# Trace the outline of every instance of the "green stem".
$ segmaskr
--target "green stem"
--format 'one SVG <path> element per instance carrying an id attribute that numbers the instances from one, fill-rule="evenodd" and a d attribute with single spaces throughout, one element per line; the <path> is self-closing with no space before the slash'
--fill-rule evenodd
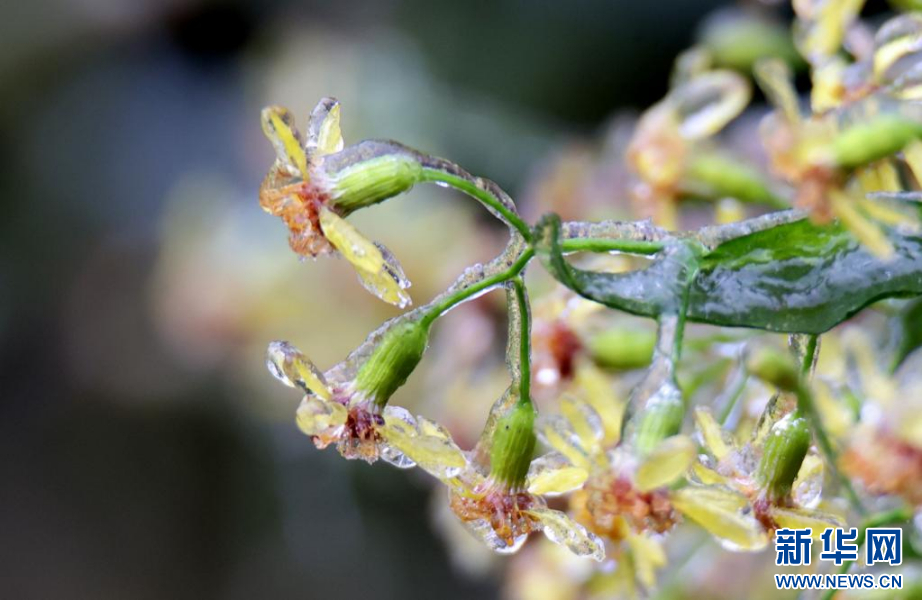
<path id="1" fill-rule="evenodd" d="M 743 374 L 740 378 L 738 383 L 732 392 L 721 412 L 719 419 L 720 425 L 726 425 L 727 421 L 732 413 L 738 401 L 742 396 L 748 381 L 748 375 Z"/>
<path id="2" fill-rule="evenodd" d="M 472 181 L 462 176 L 450 173 L 440 169 L 431 167 L 424 167 L 422 171 L 422 181 L 427 182 L 441 183 L 460 191 L 476 199 L 500 215 L 507 224 L 516 229 L 525 240 L 530 242 L 532 237 L 531 229 L 525 221 L 491 192 L 477 185 Z"/>
<path id="3" fill-rule="evenodd" d="M 867 511 L 853 487 L 850 481 L 839 469 L 837 456 L 814 403 L 812 393 L 806 380 L 807 375 L 812 364 L 817 347 L 818 335 L 811 335 L 806 347 L 802 365 L 802 380 L 796 391 L 798 403 L 797 410 L 806 417 L 816 438 L 817 442 L 836 478 L 846 492 L 853 507 L 860 515 L 867 516 Z"/>
<path id="4" fill-rule="evenodd" d="M 861 526 L 855 544 L 859 549 L 865 542 L 868 528 L 899 524 L 912 519 L 912 512 L 908 509 L 903 507 L 874 515 L 865 520 Z M 851 566 L 856 561 L 846 561 L 840 568 L 839 573 L 843 574 L 847 573 Z M 823 600 L 831 600 L 834 596 L 837 590 L 831 589 L 826 592 L 822 597 Z"/>
<path id="5" fill-rule="evenodd" d="M 531 404 L 530 391 L 531 372 L 530 363 L 530 316 L 528 299 L 523 280 L 519 275 L 512 279 L 520 320 L 519 361 L 519 396 L 517 402 L 521 404 Z"/>
<path id="6" fill-rule="evenodd" d="M 574 238 L 560 241 L 560 246 L 563 252 L 593 252 L 597 253 L 610 252 L 620 252 L 644 255 L 652 255 L 662 250 L 664 243 L 656 241 L 600 238 Z"/>
<path id="7" fill-rule="evenodd" d="M 506 270 L 486 278 L 479 282 L 464 288 L 453 294 L 447 296 L 431 306 L 423 319 L 426 324 L 430 324 L 451 308 L 489 288 L 497 286 L 512 279 L 521 273 L 533 257 L 535 253 L 533 247 L 528 247 Z M 657 242 L 650 242 L 622 239 L 606 239 L 577 238 L 562 241 L 561 248 L 564 253 L 583 252 L 607 252 L 616 251 L 639 254 L 651 254 L 656 252 L 663 246 Z"/>
<path id="8" fill-rule="evenodd" d="M 505 270 L 495 274 L 445 297 L 432 305 L 428 311 L 422 319 L 424 323 L 430 324 L 438 318 L 448 310 L 483 291 L 499 285 L 519 275 L 534 255 L 533 249 L 528 248 Z"/>

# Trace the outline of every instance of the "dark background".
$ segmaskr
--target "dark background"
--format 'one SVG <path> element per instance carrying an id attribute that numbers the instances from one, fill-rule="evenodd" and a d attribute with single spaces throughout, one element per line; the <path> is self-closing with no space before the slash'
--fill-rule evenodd
<path id="1" fill-rule="evenodd" d="M 431 485 L 418 475 L 342 461 L 334 452 L 317 452 L 292 424 L 296 397 L 272 381 L 261 363 L 266 342 L 279 336 L 295 339 L 328 367 L 393 311 L 363 293 L 341 260 L 299 266 L 286 247 L 282 226 L 259 211 L 256 195 L 273 153 L 259 131 L 259 109 L 266 103 L 287 104 L 302 120 L 322 94 L 341 98 L 346 141 L 385 136 L 446 157 L 496 180 L 515 195 L 557 146 L 593 136 L 618 110 L 644 107 L 664 95 L 673 58 L 692 41 L 696 25 L 719 1 L 620 2 L 615 0 L 452 2 L 405 0 L 286 3 L 166 1 L 41 0 L 4 3 L 0 11 L 0 405 L 0 593 L 4 598 L 358 598 L 488 598 L 497 595 L 495 574 L 474 578 L 453 567 L 431 524 Z M 437 192 L 413 192 L 407 200 L 373 214 L 392 221 L 365 223 L 402 257 L 419 303 L 474 259 L 480 212 Z M 399 241 L 433 228 L 446 239 L 444 272 L 421 252 L 432 240 Z M 461 220 L 441 233 L 432 209 Z"/>

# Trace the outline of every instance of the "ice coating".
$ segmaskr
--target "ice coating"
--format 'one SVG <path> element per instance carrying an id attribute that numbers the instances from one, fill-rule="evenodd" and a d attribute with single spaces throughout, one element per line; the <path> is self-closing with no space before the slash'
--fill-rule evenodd
<path id="1" fill-rule="evenodd" d="M 418 158 L 422 167 L 443 173 L 461 179 L 492 196 L 502 207 L 513 214 L 517 214 L 517 210 L 513 201 L 505 191 L 493 181 L 473 175 L 451 161 L 418 153 Z M 505 220 L 505 216 L 493 207 L 485 205 L 492 214 L 501 220 Z"/>
<path id="2" fill-rule="evenodd" d="M 777 226 L 805 219 L 809 215 L 805 210 L 791 209 L 767 214 L 743 221 L 724 225 L 706 226 L 698 230 L 692 237 L 711 250 L 728 241 L 771 229 Z"/>
<path id="3" fill-rule="evenodd" d="M 561 239 L 611 239 L 641 241 L 663 241 L 672 238 L 671 234 L 665 229 L 655 226 L 650 218 L 639 221 L 623 221 L 609 220 L 597 222 L 569 221 L 561 224 L 560 235 Z"/>

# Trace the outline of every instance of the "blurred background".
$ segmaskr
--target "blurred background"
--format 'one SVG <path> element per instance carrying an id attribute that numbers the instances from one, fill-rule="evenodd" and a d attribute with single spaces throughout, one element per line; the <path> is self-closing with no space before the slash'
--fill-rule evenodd
<path id="1" fill-rule="evenodd" d="M 345 139 L 390 138 L 452 160 L 505 186 L 531 218 L 547 207 L 584 216 L 618 216 L 618 198 L 602 184 L 595 207 L 572 206 L 564 190 L 541 185 L 561 152 L 596 151 L 620 131 L 619 120 L 663 96 L 675 55 L 691 43 L 704 16 L 723 3 L 717 0 L 630 2 L 611 0 L 452 2 L 397 0 L 327 2 L 40 0 L 3 3 L 0 13 L 0 207 L 0 595 L 6 598 L 355 598 L 489 598 L 499 596 L 497 566 L 453 560 L 433 517 L 432 485 L 417 473 L 344 462 L 334 451 L 318 452 L 293 424 L 298 394 L 277 384 L 263 366 L 268 341 L 288 338 L 326 369 L 341 359 L 375 327 L 398 312 L 363 291 L 342 259 L 301 263 L 287 247 L 285 226 L 259 209 L 256 190 L 275 155 L 259 129 L 259 109 L 268 103 L 288 105 L 303 122 L 321 95 L 341 99 Z M 414 284 L 413 300 L 420 305 L 452 281 L 464 266 L 495 255 L 505 237 L 476 204 L 439 188 L 424 188 L 355 216 L 356 225 L 394 250 Z M 475 437 L 489 406 L 506 384 L 501 368 L 504 319 L 500 298 L 488 297 L 454 311 L 435 329 L 434 350 L 395 402 L 432 417 L 444 417 L 461 441 Z"/>

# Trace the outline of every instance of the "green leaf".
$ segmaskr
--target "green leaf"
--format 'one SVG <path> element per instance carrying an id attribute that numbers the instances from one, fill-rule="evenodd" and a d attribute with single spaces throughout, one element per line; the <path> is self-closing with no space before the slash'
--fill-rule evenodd
<path id="1" fill-rule="evenodd" d="M 724 326 L 753 328 L 782 332 L 823 333 L 875 301 L 890 297 L 922 295 L 922 238 L 890 231 L 887 235 L 896 250 L 895 257 L 888 260 L 876 258 L 839 225 L 818 226 L 805 219 L 782 224 L 724 241 L 708 252 L 693 238 L 677 238 L 668 242 L 647 268 L 627 273 L 600 273 L 577 269 L 565 261 L 559 246 L 560 222 L 556 215 L 547 215 L 536 226 L 536 249 L 547 270 L 560 282 L 585 297 L 610 307 L 652 318 L 678 307 L 684 288 L 688 284 L 687 320 Z M 747 231 L 734 224 L 732 231 Z"/>
<path id="2" fill-rule="evenodd" d="M 891 370 L 895 372 L 908 356 L 922 345 L 922 300 L 915 300 L 904 307 L 899 316 L 899 325 L 900 337 L 899 344 L 892 361 Z"/>

